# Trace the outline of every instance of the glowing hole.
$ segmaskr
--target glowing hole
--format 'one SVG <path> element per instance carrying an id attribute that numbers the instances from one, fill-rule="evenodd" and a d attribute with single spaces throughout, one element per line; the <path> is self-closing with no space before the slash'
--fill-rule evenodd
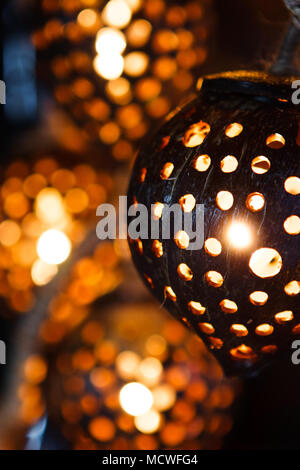
<path id="1" fill-rule="evenodd" d="M 177 246 L 181 249 L 186 249 L 189 245 L 189 238 L 188 234 L 184 231 L 178 231 L 175 236 L 174 239 L 175 242 Z"/>
<path id="2" fill-rule="evenodd" d="M 93 62 L 93 66 L 97 74 L 108 80 L 111 80 L 119 78 L 123 71 L 124 64 L 124 60 L 122 56 L 118 54 L 101 53 L 103 54 L 96 56 Z"/>
<path id="3" fill-rule="evenodd" d="M 159 386 L 153 390 L 154 406 L 157 410 L 161 411 L 165 411 L 171 408 L 174 404 L 176 400 L 176 394 L 174 388 L 167 384 L 164 384 Z"/>
<path id="4" fill-rule="evenodd" d="M 215 331 L 215 329 L 212 324 L 208 323 L 198 323 L 198 326 L 201 331 L 206 334 L 209 335 L 213 334 Z"/>
<path id="5" fill-rule="evenodd" d="M 248 360 L 253 361 L 257 359 L 257 355 L 256 354 L 251 347 L 248 346 L 244 344 L 242 344 L 236 348 L 232 348 L 230 351 L 231 356 L 235 359 L 240 360 Z"/>
<path id="6" fill-rule="evenodd" d="M 105 28 L 101 28 L 97 34 L 96 39 L 95 47 L 98 54 L 106 53 L 121 54 L 125 50 L 126 46 L 126 39 L 123 33 L 117 29 L 106 27 Z"/>
<path id="7" fill-rule="evenodd" d="M 153 219 L 156 220 L 160 219 L 162 217 L 163 207 L 164 209 L 164 204 L 159 202 L 156 202 L 153 206 L 152 204 L 152 209 Z"/>
<path id="8" fill-rule="evenodd" d="M 163 254 L 163 247 L 162 243 L 158 240 L 154 240 L 152 246 L 152 250 L 157 258 L 160 258 Z"/>
<path id="9" fill-rule="evenodd" d="M 248 336 L 248 330 L 244 325 L 240 324 L 232 324 L 230 328 L 230 332 L 234 334 L 238 337 Z"/>
<path id="10" fill-rule="evenodd" d="M 300 232 L 300 218 L 294 214 L 286 219 L 283 225 L 286 232 L 291 235 L 298 235 Z"/>
<path id="11" fill-rule="evenodd" d="M 260 291 L 253 291 L 249 296 L 250 301 L 253 305 L 260 306 L 264 305 L 267 301 L 268 299 L 268 295 L 266 292 Z"/>
<path id="12" fill-rule="evenodd" d="M 119 394 L 120 404 L 123 410 L 127 413 L 133 416 L 139 416 L 147 413 L 150 409 L 153 403 L 153 399 L 151 391 L 145 386 L 137 382 L 132 382 L 122 387 Z"/>
<path id="13" fill-rule="evenodd" d="M 134 240 L 134 241 L 136 248 L 140 255 L 144 254 L 143 253 L 143 244 L 141 240 L 139 239 L 138 239 Z"/>
<path id="14" fill-rule="evenodd" d="M 210 285 L 217 288 L 218 287 L 222 286 L 223 282 L 224 281 L 222 276 L 219 272 L 213 271 L 208 271 L 205 275 L 206 282 Z"/>
<path id="15" fill-rule="evenodd" d="M 219 338 L 214 337 L 210 337 L 209 340 L 210 344 L 211 344 L 210 348 L 213 349 L 221 349 L 223 345 L 223 341 Z"/>
<path id="16" fill-rule="evenodd" d="M 183 279 L 187 281 L 189 281 L 193 278 L 193 274 L 191 270 L 185 263 L 181 263 L 177 268 L 178 275 Z"/>
<path id="17" fill-rule="evenodd" d="M 300 332 L 300 324 L 297 324 L 297 326 L 296 324 L 292 330 L 292 333 L 295 334 L 299 334 Z"/>
<path id="18" fill-rule="evenodd" d="M 231 173 L 235 171 L 237 169 L 238 165 L 238 160 L 233 156 L 229 155 L 224 158 L 221 161 L 220 165 L 222 172 L 227 173 Z"/>
<path id="19" fill-rule="evenodd" d="M 181 207 L 184 212 L 190 212 L 194 209 L 196 202 L 196 201 L 193 195 L 191 194 L 186 194 L 179 199 L 179 203 Z"/>
<path id="20" fill-rule="evenodd" d="M 282 267 L 282 259 L 280 255 L 276 250 L 269 248 L 262 248 L 255 251 L 252 255 L 249 262 L 249 266 L 252 272 L 256 275 L 261 278 L 267 278 L 272 277 L 278 274 Z"/>
<path id="21" fill-rule="evenodd" d="M 261 348 L 261 352 L 267 354 L 274 354 L 276 351 L 277 353 L 278 347 L 275 345 L 266 345 Z"/>
<path id="22" fill-rule="evenodd" d="M 126 74 L 130 76 L 135 77 L 142 75 L 146 70 L 148 66 L 149 62 L 149 59 L 147 55 L 143 52 L 138 51 L 134 51 L 126 55 L 125 59 L 124 60 L 124 70 Z"/>
<path id="23" fill-rule="evenodd" d="M 284 184 L 285 189 L 289 194 L 296 195 L 300 194 L 300 178 L 294 176 L 290 176 L 292 177 L 287 178 Z"/>
<path id="24" fill-rule="evenodd" d="M 145 181 L 146 173 L 147 175 L 147 170 L 146 168 L 142 168 L 140 171 L 139 178 L 139 182 L 142 183 Z"/>
<path id="25" fill-rule="evenodd" d="M 222 250 L 222 246 L 220 242 L 216 239 L 214 238 L 210 238 L 205 241 L 204 246 L 206 253 L 214 257 L 220 255 L 220 254 Z"/>
<path id="26" fill-rule="evenodd" d="M 202 315 L 205 313 L 206 309 L 206 308 L 201 305 L 201 303 L 194 301 L 190 301 L 188 304 L 188 309 L 195 315 Z"/>
<path id="27" fill-rule="evenodd" d="M 174 164 L 170 162 L 167 162 L 163 167 L 160 173 L 160 177 L 163 181 L 164 180 L 168 179 L 171 175 L 173 171 L 174 167 Z"/>
<path id="28" fill-rule="evenodd" d="M 118 28 L 122 28 L 126 27 L 129 23 L 131 19 L 132 14 L 130 8 L 128 4 L 125 0 L 110 0 L 106 5 L 103 10 L 102 15 L 103 21 L 111 26 Z"/>
<path id="29" fill-rule="evenodd" d="M 278 149 L 282 148 L 285 144 L 285 140 L 283 136 L 282 135 L 278 133 L 275 133 L 271 135 L 266 139 L 266 144 L 269 148 L 274 149 Z"/>
<path id="30" fill-rule="evenodd" d="M 151 434 L 156 432 L 159 430 L 161 422 L 161 415 L 155 410 L 151 409 L 146 413 L 142 415 L 138 416 L 135 417 L 134 422 L 137 429 L 139 431 L 144 434 Z"/>
<path id="31" fill-rule="evenodd" d="M 241 124 L 237 123 L 232 123 L 228 125 L 225 130 L 225 135 L 228 137 L 233 138 L 237 136 L 243 131 L 243 127 Z"/>
<path id="32" fill-rule="evenodd" d="M 50 229 L 43 233 L 40 237 L 37 243 L 37 252 L 41 260 L 51 265 L 55 265 L 63 263 L 67 259 L 70 254 L 71 250 L 71 244 L 69 238 L 62 232 L 58 230 L 54 229 Z"/>
<path id="33" fill-rule="evenodd" d="M 33 264 L 31 270 L 31 276 L 33 281 L 35 285 L 42 286 L 48 284 L 58 272 L 58 269 L 56 265 L 51 265 L 47 263 L 40 259 L 37 259 Z"/>
<path id="34" fill-rule="evenodd" d="M 274 317 L 277 323 L 280 324 L 285 324 L 285 323 L 290 321 L 293 320 L 294 316 L 292 311 L 283 311 L 278 313 L 274 315 Z"/>
<path id="35" fill-rule="evenodd" d="M 296 280 L 289 282 L 286 286 L 285 284 L 284 290 L 287 295 L 292 296 L 298 295 L 300 292 L 300 281 L 297 281 Z"/>
<path id="36" fill-rule="evenodd" d="M 195 159 L 193 163 L 193 165 L 194 169 L 200 172 L 205 172 L 210 167 L 211 163 L 211 158 L 208 156 L 210 155 L 201 155 Z"/>
<path id="37" fill-rule="evenodd" d="M 244 248 L 251 244 L 251 234 L 249 229 L 247 225 L 243 223 L 239 222 L 235 222 L 230 225 L 230 226 L 227 232 L 227 237 L 230 244 L 237 248 Z"/>
<path id="38" fill-rule="evenodd" d="M 209 134 L 210 130 L 210 125 L 202 121 L 199 121 L 199 122 L 191 125 L 184 135 L 183 140 L 182 139 L 184 146 L 189 147 L 194 147 L 199 145 L 202 144 L 208 134 Z"/>
<path id="39" fill-rule="evenodd" d="M 260 193 L 256 193 L 258 192 L 249 194 L 246 200 L 246 207 L 253 212 L 257 212 L 263 209 L 265 202 L 264 196 Z"/>
<path id="40" fill-rule="evenodd" d="M 251 167 L 253 172 L 257 174 L 264 174 L 270 170 L 271 164 L 269 160 L 269 159 L 264 156 L 258 156 L 252 160 Z"/>
<path id="41" fill-rule="evenodd" d="M 227 314 L 231 314 L 235 313 L 238 309 L 238 307 L 236 303 L 235 302 L 228 299 L 224 299 L 219 304 L 223 312 Z"/>
<path id="42" fill-rule="evenodd" d="M 177 298 L 175 293 L 171 287 L 170 286 L 166 286 L 164 290 L 165 293 L 165 297 L 166 296 L 171 300 L 175 302 Z"/>
<path id="43" fill-rule="evenodd" d="M 232 194 L 228 191 L 221 191 L 217 194 L 216 198 L 216 202 L 220 210 L 226 211 L 230 209 L 233 205 L 234 199 Z"/>
<path id="44" fill-rule="evenodd" d="M 266 323 L 258 325 L 255 329 L 255 333 L 260 336 L 268 336 L 272 334 L 274 330 L 274 327 L 271 325 Z"/>

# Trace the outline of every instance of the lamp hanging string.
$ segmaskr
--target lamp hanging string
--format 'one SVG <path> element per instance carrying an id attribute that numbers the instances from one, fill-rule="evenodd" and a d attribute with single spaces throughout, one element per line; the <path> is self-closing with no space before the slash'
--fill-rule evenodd
<path id="1" fill-rule="evenodd" d="M 295 56 L 300 43 L 300 0 L 284 0 L 286 6 L 292 14 L 292 21 L 288 29 L 281 46 L 277 59 L 275 63 L 271 68 L 271 72 L 278 75 L 299 75 L 299 72 L 295 64 Z"/>

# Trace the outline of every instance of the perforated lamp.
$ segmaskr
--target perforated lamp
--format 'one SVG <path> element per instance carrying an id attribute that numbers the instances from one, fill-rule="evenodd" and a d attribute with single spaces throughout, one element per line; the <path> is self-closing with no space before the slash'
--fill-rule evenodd
<path id="1" fill-rule="evenodd" d="M 179 203 L 183 211 L 195 211 L 196 204 L 204 204 L 204 246 L 198 250 L 189 250 L 190 237 L 183 231 L 176 233 L 168 240 L 129 240 L 134 263 L 151 291 L 170 312 L 198 334 L 222 364 L 228 374 L 252 374 L 260 369 L 282 350 L 290 348 L 292 340 L 300 333 L 299 299 L 300 287 L 299 255 L 300 213 L 299 209 L 300 179 L 299 163 L 300 149 L 300 108 L 291 102 L 293 78 L 279 78 L 265 73 L 241 71 L 206 77 L 196 98 L 165 123 L 150 145 L 142 149 L 135 164 L 129 190 L 129 203 L 144 203 L 149 209 L 152 204 L 160 203 L 162 220 L 165 206 Z"/>

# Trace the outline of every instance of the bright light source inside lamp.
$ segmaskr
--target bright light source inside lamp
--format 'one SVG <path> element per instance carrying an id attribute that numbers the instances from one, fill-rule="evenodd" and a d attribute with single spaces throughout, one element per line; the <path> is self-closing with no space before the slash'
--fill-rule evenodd
<path id="1" fill-rule="evenodd" d="M 71 249 L 71 244 L 69 238 L 62 232 L 58 230 L 54 229 L 50 229 L 43 233 L 40 237 L 37 243 L 37 252 L 40 259 L 47 263 L 51 265 L 55 265 L 63 263 L 68 257 L 70 253 Z"/>
<path id="2" fill-rule="evenodd" d="M 232 223 L 228 230 L 227 234 L 230 244 L 238 248 L 243 248 L 251 244 L 251 234 L 249 229 L 246 224 L 238 222 L 234 222 L 236 223 Z"/>
<path id="3" fill-rule="evenodd" d="M 147 413 L 150 409 L 153 403 L 153 397 L 151 391 L 145 386 L 137 382 L 132 382 L 127 384 L 121 389 L 119 397 L 121 406 L 124 411 L 129 414 L 133 416 L 139 416 Z"/>

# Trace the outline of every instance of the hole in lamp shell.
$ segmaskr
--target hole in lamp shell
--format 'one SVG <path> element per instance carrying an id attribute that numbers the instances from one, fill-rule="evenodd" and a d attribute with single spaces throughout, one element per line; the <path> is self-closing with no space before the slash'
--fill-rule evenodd
<path id="1" fill-rule="evenodd" d="M 164 209 L 164 204 L 160 202 L 156 202 L 152 207 L 152 211 L 153 219 L 156 220 L 160 219 L 162 217 L 163 207 Z"/>
<path id="2" fill-rule="evenodd" d="M 234 156 L 230 155 L 228 155 L 221 160 L 220 165 L 221 171 L 225 173 L 231 173 L 235 171 L 237 169 L 238 165 L 238 161 Z"/>
<path id="3" fill-rule="evenodd" d="M 221 191 L 217 194 L 216 199 L 217 206 L 221 209 L 221 210 L 226 211 L 230 209 L 233 205 L 234 199 L 232 194 L 228 191 Z"/>
<path id="4" fill-rule="evenodd" d="M 249 295 L 249 299 L 252 304 L 257 306 L 261 306 L 265 304 L 266 303 L 268 299 L 268 295 L 266 292 L 262 291 L 254 291 Z"/>
<path id="5" fill-rule="evenodd" d="M 210 347 L 212 349 L 221 349 L 223 346 L 223 341 L 219 338 L 213 337 L 209 337 Z"/>
<path id="6" fill-rule="evenodd" d="M 265 201 L 264 196 L 260 193 L 257 192 L 249 194 L 246 200 L 246 207 L 253 212 L 257 212 L 263 209 L 264 205 L 265 205 Z"/>
<path id="7" fill-rule="evenodd" d="M 146 177 L 147 171 L 147 169 L 146 168 L 142 168 L 140 171 L 139 176 L 139 182 L 142 183 L 144 182 Z"/>
<path id="8" fill-rule="evenodd" d="M 265 278 L 272 277 L 278 274 L 282 267 L 282 259 L 279 253 L 275 249 L 269 248 L 262 248 L 255 251 L 252 255 L 249 262 L 249 266 L 252 272 L 257 276 L 261 278 Z"/>
<path id="9" fill-rule="evenodd" d="M 252 160 L 251 167 L 253 172 L 257 174 L 264 174 L 268 172 L 271 166 L 271 162 L 270 161 L 267 157 L 263 156 L 257 156 Z"/>
<path id="10" fill-rule="evenodd" d="M 142 255 L 143 253 L 143 244 L 141 240 L 140 239 L 136 239 L 135 241 L 134 239 L 134 243 L 139 254 Z"/>
<path id="11" fill-rule="evenodd" d="M 207 156 L 205 153 L 205 155 L 201 155 L 196 158 L 193 162 L 193 165 L 194 169 L 200 172 L 204 172 L 207 171 L 211 164 L 211 159 L 208 154 Z"/>
<path id="12" fill-rule="evenodd" d="M 170 139 L 170 136 L 166 136 L 162 138 L 160 146 L 160 149 L 164 149 L 169 143 Z"/>
<path id="13" fill-rule="evenodd" d="M 296 195 L 300 194 L 300 178 L 299 178 L 295 176 L 291 176 L 285 180 L 284 187 L 285 189 L 289 194 Z"/>
<path id="14" fill-rule="evenodd" d="M 235 313 L 238 309 L 238 308 L 237 304 L 233 301 L 228 299 L 223 299 L 219 304 L 223 312 L 227 314 L 231 314 Z"/>
<path id="15" fill-rule="evenodd" d="M 230 355 L 231 355 L 233 359 L 254 361 L 257 359 L 257 355 L 250 346 L 244 345 L 246 344 L 242 344 L 230 350 Z"/>
<path id="16" fill-rule="evenodd" d="M 163 254 L 163 247 L 162 242 L 161 242 L 158 240 L 154 240 L 152 246 L 152 250 L 154 254 L 157 258 L 160 258 Z"/>
<path id="17" fill-rule="evenodd" d="M 198 323 L 198 326 L 201 331 L 206 334 L 209 335 L 213 334 L 215 331 L 215 329 L 212 324 L 204 322 L 205 323 Z"/>
<path id="18" fill-rule="evenodd" d="M 179 199 L 179 203 L 181 207 L 184 212 L 190 212 L 194 209 L 196 202 L 196 201 L 193 195 L 191 194 L 186 194 Z"/>
<path id="19" fill-rule="evenodd" d="M 145 279 L 152 289 L 154 288 L 154 284 L 152 278 L 145 274 L 144 273 L 144 277 Z"/>
<path id="20" fill-rule="evenodd" d="M 222 246 L 220 242 L 216 239 L 214 238 L 210 238 L 205 241 L 204 246 L 205 252 L 214 257 L 220 255 L 220 254 L 222 251 Z"/>
<path id="21" fill-rule="evenodd" d="M 284 324 L 292 320 L 293 320 L 294 316 L 292 311 L 286 310 L 288 311 L 283 311 L 275 314 L 274 318 L 278 324 Z"/>
<path id="22" fill-rule="evenodd" d="M 225 130 L 225 135 L 230 138 L 233 138 L 239 135 L 240 135 L 243 130 L 243 126 L 239 123 L 238 123 L 235 122 L 228 125 Z"/>
<path id="23" fill-rule="evenodd" d="M 177 298 L 176 295 L 173 290 L 170 286 L 165 286 L 164 293 L 165 291 L 165 296 L 167 297 L 174 302 L 175 302 Z"/>
<path id="24" fill-rule="evenodd" d="M 202 315 L 205 313 L 206 309 L 206 308 L 201 305 L 201 303 L 194 301 L 190 301 L 188 304 L 188 309 L 195 315 Z"/>
<path id="25" fill-rule="evenodd" d="M 291 235 L 298 235 L 300 232 L 300 217 L 296 216 L 297 215 L 292 215 L 286 219 L 283 225 L 286 232 Z"/>
<path id="26" fill-rule="evenodd" d="M 208 271 L 205 275 L 206 282 L 211 286 L 216 288 L 221 287 L 224 281 L 222 276 L 219 272 L 215 271 Z"/>
<path id="27" fill-rule="evenodd" d="M 189 236 L 186 232 L 181 230 L 182 231 L 178 231 L 175 235 L 174 240 L 177 246 L 181 249 L 186 249 L 189 245 Z"/>
<path id="28" fill-rule="evenodd" d="M 171 175 L 174 169 L 174 164 L 170 162 L 167 162 L 163 167 L 161 170 L 160 174 L 160 178 L 163 180 L 164 180 L 168 179 Z"/>
<path id="29" fill-rule="evenodd" d="M 297 324 L 297 326 L 296 324 L 292 330 L 292 333 L 295 334 L 300 334 L 300 324 Z"/>
<path id="30" fill-rule="evenodd" d="M 271 325 L 267 323 L 265 323 L 258 325 L 255 329 L 255 333 L 260 336 L 268 336 L 272 334 L 274 330 L 274 327 Z"/>
<path id="31" fill-rule="evenodd" d="M 285 285 L 284 290 L 287 295 L 292 296 L 298 295 L 300 292 L 300 281 L 292 280 L 294 281 L 291 281 L 287 284 Z"/>
<path id="32" fill-rule="evenodd" d="M 183 138 L 182 141 L 185 147 L 187 147 L 191 148 L 199 145 L 202 144 L 208 134 L 209 134 L 210 130 L 210 126 L 208 123 L 201 121 L 198 122 L 191 125 L 185 133 Z"/>
<path id="33" fill-rule="evenodd" d="M 282 135 L 278 133 L 274 133 L 267 137 L 266 142 L 266 144 L 269 148 L 274 149 L 278 149 L 282 148 L 285 144 L 285 140 L 283 136 Z"/>
<path id="34" fill-rule="evenodd" d="M 275 354 L 277 352 L 278 348 L 276 345 L 266 345 L 261 348 L 261 352 L 265 354 Z"/>
<path id="35" fill-rule="evenodd" d="M 230 332 L 234 334 L 238 337 L 248 336 L 248 330 L 244 325 L 240 324 L 232 324 L 230 328 Z"/>
<path id="36" fill-rule="evenodd" d="M 189 281 L 193 278 L 193 274 L 191 270 L 187 264 L 183 263 L 182 263 L 178 265 L 177 270 L 179 276 L 186 281 Z"/>

